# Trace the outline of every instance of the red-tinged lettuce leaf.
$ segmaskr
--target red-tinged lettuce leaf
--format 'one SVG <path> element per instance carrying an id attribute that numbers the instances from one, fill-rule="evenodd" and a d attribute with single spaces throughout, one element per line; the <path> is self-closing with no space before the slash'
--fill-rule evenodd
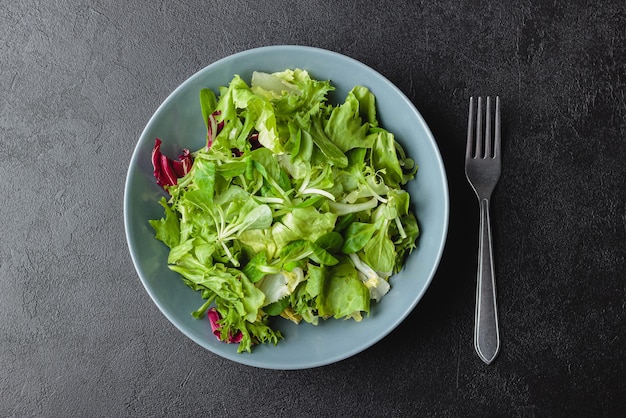
<path id="1" fill-rule="evenodd" d="M 218 322 L 222 319 L 220 314 L 216 308 L 210 308 L 207 312 L 207 316 L 209 320 L 212 332 L 219 340 L 229 343 L 240 343 L 243 337 L 243 332 L 239 331 L 234 334 L 228 333 L 226 339 L 223 339 L 222 336 L 221 326 Z"/>
<path id="2" fill-rule="evenodd" d="M 152 153 L 152 162 L 154 170 L 153 174 L 156 179 L 158 185 L 162 187 L 177 185 L 177 179 L 185 176 L 191 169 L 193 162 L 191 155 L 188 149 L 184 149 L 178 160 L 174 160 L 161 153 L 161 140 L 156 137 L 154 147 Z"/>

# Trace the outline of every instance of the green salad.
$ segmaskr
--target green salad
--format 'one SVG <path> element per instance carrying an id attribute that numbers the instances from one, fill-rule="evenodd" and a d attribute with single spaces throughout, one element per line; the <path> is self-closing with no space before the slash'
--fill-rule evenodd
<path id="1" fill-rule="evenodd" d="M 410 208 L 409 194 L 402 188 L 416 174 L 417 168 L 390 132 L 381 127 L 377 119 L 375 97 L 365 86 L 355 86 L 340 104 L 331 104 L 328 97 L 334 88 L 329 81 L 314 80 L 304 69 L 288 70 L 271 74 L 255 71 L 249 84 L 237 75 L 217 93 L 209 89 L 200 90 L 200 104 L 207 129 L 207 145 L 196 151 L 183 150 L 177 160 L 160 153 L 161 140 L 156 138 L 152 158 L 156 180 L 168 193 L 160 202 L 164 210 L 164 218 L 150 221 L 158 239 L 169 248 L 168 267 L 180 275 L 187 285 L 200 293 L 205 301 L 193 314 L 197 318 L 208 317 L 213 332 L 221 341 L 239 344 L 238 351 L 251 351 L 254 344 L 276 343 L 284 337 L 272 327 L 271 318 L 277 316 L 313 324 L 331 318 L 360 320 L 369 313 L 371 300 L 378 301 L 390 290 L 389 277 L 401 269 L 406 257 L 414 248 L 419 231 L 416 219 Z"/>

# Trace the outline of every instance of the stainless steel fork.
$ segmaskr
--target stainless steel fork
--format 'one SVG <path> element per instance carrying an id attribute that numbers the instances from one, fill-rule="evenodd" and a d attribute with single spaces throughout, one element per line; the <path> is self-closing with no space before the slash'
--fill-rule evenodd
<path id="1" fill-rule="evenodd" d="M 483 98 L 478 96 L 476 110 L 474 97 L 470 98 L 465 166 L 466 177 L 476 193 L 479 201 L 480 215 L 479 245 L 474 339 L 475 348 L 479 356 L 485 363 L 490 364 L 498 353 L 500 344 L 496 298 L 494 266 L 490 219 L 490 199 L 493 191 L 501 176 L 501 139 L 500 100 L 496 95 L 495 102 L 495 124 L 492 120 L 492 101 L 491 97 L 486 97 L 486 109 L 483 116 Z"/>

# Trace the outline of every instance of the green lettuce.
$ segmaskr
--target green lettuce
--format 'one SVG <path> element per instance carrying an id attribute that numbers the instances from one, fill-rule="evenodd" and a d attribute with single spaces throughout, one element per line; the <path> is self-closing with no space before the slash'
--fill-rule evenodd
<path id="1" fill-rule="evenodd" d="M 168 265 L 191 288 L 200 293 L 206 302 L 192 312 L 198 319 L 210 312 L 213 331 L 220 340 L 239 344 L 238 351 L 251 351 L 254 344 L 277 343 L 284 336 L 271 326 L 271 319 L 280 316 L 296 322 L 304 321 L 314 325 L 328 318 L 361 320 L 370 314 L 370 300 L 379 301 L 390 289 L 389 278 L 401 269 L 406 258 L 415 248 L 420 229 L 410 206 L 410 198 L 404 187 L 416 174 L 417 168 L 390 132 L 378 125 L 375 95 L 364 86 L 355 86 L 340 104 L 332 105 L 327 95 L 334 90 L 330 82 L 313 79 L 306 70 L 288 70 L 271 74 L 254 72 L 249 86 L 238 74 L 216 94 L 210 89 L 200 90 L 200 109 L 207 128 L 207 145 L 191 154 L 193 165 L 175 183 L 163 185 L 170 197 L 159 202 L 164 209 L 164 217 L 150 221 L 156 238 L 169 248 Z"/>

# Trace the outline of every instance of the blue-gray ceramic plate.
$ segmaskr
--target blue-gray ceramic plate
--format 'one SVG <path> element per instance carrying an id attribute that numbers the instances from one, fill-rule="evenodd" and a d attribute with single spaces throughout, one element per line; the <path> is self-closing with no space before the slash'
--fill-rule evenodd
<path id="1" fill-rule="evenodd" d="M 126 236 L 132 259 L 145 289 L 164 315 L 187 337 L 214 353 L 239 363 L 270 369 L 302 369 L 326 365 L 355 355 L 382 339 L 407 317 L 422 297 L 435 274 L 444 246 L 448 228 L 449 205 L 446 175 L 437 145 L 426 123 L 408 98 L 385 77 L 362 63 L 337 53 L 315 48 L 298 46 L 271 46 L 244 51 L 217 61 L 192 76 L 176 89 L 155 112 L 142 133 L 131 160 L 126 182 L 124 208 Z M 206 87 L 214 89 L 228 84 L 236 73 L 249 82 L 253 71 L 277 72 L 289 68 L 306 69 L 313 78 L 331 81 L 336 88 L 330 97 L 340 103 L 354 85 L 367 86 L 376 96 L 378 113 L 381 125 L 393 133 L 419 167 L 416 178 L 409 183 L 408 188 L 421 231 L 416 250 L 410 255 L 403 270 L 391 278 L 391 291 L 377 304 L 373 302 L 370 316 L 360 322 L 337 320 L 322 321 L 318 327 L 303 323 L 297 325 L 279 318 L 273 324 L 286 337 L 276 345 L 255 346 L 252 353 L 237 353 L 237 345 L 219 342 L 212 334 L 207 320 L 194 319 L 190 313 L 203 303 L 198 292 L 191 291 L 166 264 L 168 249 L 156 239 L 148 220 L 162 218 L 163 212 L 158 202 L 163 193 L 152 176 L 151 153 L 156 136 L 163 140 L 162 150 L 169 155 L 178 155 L 182 148 L 195 150 L 203 146 L 206 133 L 199 104 L 199 90 Z"/>

